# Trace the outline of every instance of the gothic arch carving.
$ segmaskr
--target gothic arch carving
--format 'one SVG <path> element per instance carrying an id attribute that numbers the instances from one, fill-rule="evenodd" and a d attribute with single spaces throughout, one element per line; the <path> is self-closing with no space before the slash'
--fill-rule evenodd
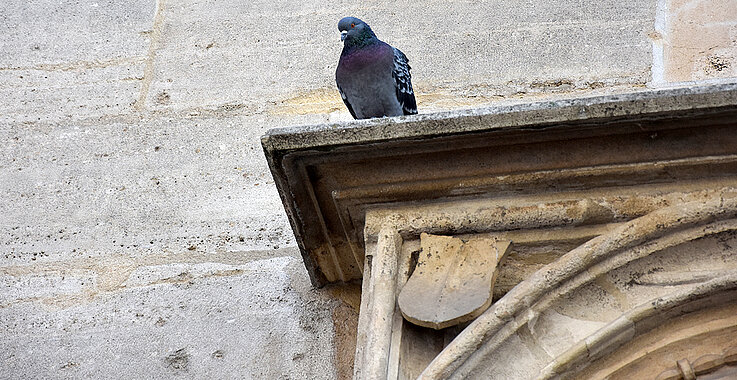
<path id="1" fill-rule="evenodd" d="M 487 378 L 592 378 L 632 374 L 645 359 L 666 376 L 714 376 L 729 369 L 730 351 L 700 344 L 731 336 L 730 328 L 700 331 L 697 327 L 732 322 L 728 319 L 679 325 L 683 321 L 722 313 L 731 307 L 736 264 L 737 118 L 737 84 L 720 84 L 499 107 L 458 114 L 420 115 L 416 118 L 372 120 L 351 125 L 334 125 L 272 130 L 261 141 L 310 276 L 315 286 L 362 280 L 361 299 L 354 367 L 354 379 L 441 379 L 480 376 Z M 449 264 L 418 272 L 427 282 L 406 289 L 403 302 L 396 302 L 415 269 L 432 261 L 422 243 L 423 233 L 460 240 L 458 254 L 442 249 Z M 509 242 L 509 252 L 491 265 L 471 239 Z M 457 268 L 468 259 L 496 268 L 491 277 L 481 270 L 465 275 Z M 667 343 L 656 333 L 666 327 L 682 333 L 683 339 Z M 649 354 L 637 356 L 629 349 L 655 338 Z M 688 345 L 699 347 L 698 355 L 683 348 Z M 425 294 L 440 294 L 440 299 L 426 300 Z"/>
<path id="2" fill-rule="evenodd" d="M 591 240 L 539 270 L 508 293 L 461 332 L 432 362 L 420 376 L 424 379 L 462 378 L 476 377 L 513 379 L 544 378 L 572 378 L 582 371 L 594 371 L 593 363 L 598 363 L 598 374 L 602 376 L 610 368 L 610 375 L 627 367 L 627 363 L 618 363 L 619 367 L 607 367 L 599 361 L 656 330 L 659 326 L 671 323 L 685 315 L 699 315 L 705 311 L 733 310 L 737 304 L 737 196 L 727 192 L 707 200 L 674 205 L 625 223 L 614 230 Z M 734 333 L 737 320 L 723 319 L 723 334 Z M 602 297 L 587 303 L 587 297 Z M 691 338 L 708 333 L 693 333 Z"/>

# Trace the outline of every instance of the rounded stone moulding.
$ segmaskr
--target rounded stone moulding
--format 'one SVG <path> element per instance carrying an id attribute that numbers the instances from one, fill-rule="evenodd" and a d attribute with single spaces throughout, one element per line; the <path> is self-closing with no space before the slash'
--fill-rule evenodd
<path id="1" fill-rule="evenodd" d="M 665 371 L 676 370 L 676 359 L 700 363 L 705 354 L 720 354 L 737 342 L 737 194 L 731 188 L 710 199 L 673 205 L 625 223 L 609 233 L 596 237 L 542 268 L 510 291 L 470 324 L 434 359 L 421 375 L 421 379 L 502 378 L 507 379 L 610 379 L 655 378 Z M 728 363 L 707 370 L 732 371 Z"/>

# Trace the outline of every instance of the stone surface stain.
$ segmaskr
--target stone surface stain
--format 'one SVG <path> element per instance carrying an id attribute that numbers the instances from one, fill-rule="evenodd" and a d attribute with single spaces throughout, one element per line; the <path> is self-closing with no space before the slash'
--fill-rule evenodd
<path id="1" fill-rule="evenodd" d="M 189 364 L 189 354 L 187 353 L 185 348 L 181 348 L 168 355 L 165 360 L 167 367 L 175 371 L 186 371 Z"/>

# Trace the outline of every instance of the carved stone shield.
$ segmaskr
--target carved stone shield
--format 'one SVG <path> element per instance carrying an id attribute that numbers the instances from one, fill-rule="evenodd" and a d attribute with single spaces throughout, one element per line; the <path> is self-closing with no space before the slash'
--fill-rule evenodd
<path id="1" fill-rule="evenodd" d="M 473 319 L 487 309 L 491 304 L 493 287 L 496 277 L 498 265 L 510 247 L 511 242 L 497 240 L 493 238 L 474 238 L 467 241 L 455 237 L 430 235 L 422 233 L 421 238 L 421 251 L 414 271 L 400 292 L 398 301 L 401 312 L 408 321 L 421 326 L 439 329 L 455 325 Z"/>

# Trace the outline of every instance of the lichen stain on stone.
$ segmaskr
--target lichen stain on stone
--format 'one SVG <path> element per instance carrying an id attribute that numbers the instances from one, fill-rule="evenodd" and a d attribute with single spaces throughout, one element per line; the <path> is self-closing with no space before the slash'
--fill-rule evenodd
<path id="1" fill-rule="evenodd" d="M 420 113 L 435 112 L 459 108 L 471 108 L 506 101 L 517 102 L 524 99 L 544 98 L 549 96 L 595 90 L 600 88 L 621 86 L 636 87 L 636 83 L 606 83 L 598 80 L 590 81 L 578 81 L 566 78 L 560 78 L 546 81 L 518 82 L 511 82 L 501 85 L 491 85 L 483 83 L 479 83 L 460 88 L 456 88 L 447 85 L 418 81 L 414 87 L 415 95 Z M 290 115 L 327 114 L 338 111 L 347 111 L 336 87 L 324 87 L 317 89 L 298 91 L 296 96 L 276 101 L 271 101 L 268 113 L 272 115 Z"/>
<path id="2" fill-rule="evenodd" d="M 721 71 L 729 67 L 729 63 L 725 58 L 718 56 L 709 56 L 708 59 L 709 64 L 713 69 L 717 71 Z"/>
<path id="3" fill-rule="evenodd" d="M 359 311 L 361 299 L 361 282 L 350 282 L 339 285 L 333 285 L 335 284 L 328 285 L 324 288 L 331 296 L 338 299 L 343 303 L 349 306 L 357 312 Z"/>
<path id="4" fill-rule="evenodd" d="M 321 88 L 313 90 L 303 91 L 293 97 L 276 102 L 268 112 L 273 115 L 293 115 L 316 114 L 325 114 L 337 111 L 347 111 L 336 88 Z M 505 96 L 481 94 L 471 89 L 469 93 L 455 93 L 431 86 L 429 90 L 423 92 L 416 89 L 422 86 L 416 86 L 415 94 L 419 107 L 431 111 L 459 107 L 467 107 L 485 104 L 504 98 Z"/>
<path id="5" fill-rule="evenodd" d="M 169 105 L 171 102 L 171 96 L 165 91 L 161 91 L 163 92 L 158 93 L 155 98 L 155 102 L 160 105 Z"/>
<path id="6" fill-rule="evenodd" d="M 168 368 L 172 369 L 176 371 L 186 371 L 189 363 L 189 355 L 184 347 L 168 355 L 165 359 Z"/>
<path id="7" fill-rule="evenodd" d="M 714 55 L 706 57 L 706 64 L 705 71 L 707 75 L 715 75 L 720 72 L 727 70 L 731 67 L 730 62 L 727 58 L 721 56 Z"/>
<path id="8" fill-rule="evenodd" d="M 358 326 L 358 311 L 353 307 L 345 303 L 340 303 L 333 311 L 332 316 L 334 328 L 335 356 L 337 375 L 337 379 L 342 380 L 348 380 L 352 378 L 354 363 L 354 356 L 356 348 L 356 337 Z"/>
<path id="9" fill-rule="evenodd" d="M 38 299 L 47 311 L 56 311 L 73 307 L 89 303 L 94 299 L 97 293 L 88 289 L 81 293 L 77 294 L 43 298 Z"/>
<path id="10" fill-rule="evenodd" d="M 668 201 L 661 199 L 652 197 L 640 196 L 633 196 L 622 200 L 618 210 L 620 214 L 630 217 L 634 217 L 644 215 L 653 211 L 659 208 L 666 207 L 670 204 Z"/>
<path id="11" fill-rule="evenodd" d="M 435 92 L 417 93 L 415 94 L 419 108 L 423 106 L 427 109 L 438 110 L 460 107 L 469 107 L 487 104 L 503 99 L 503 96 L 493 95 L 477 95 L 477 94 L 465 96 L 455 95 L 450 93 L 446 93 L 442 91 L 433 91 Z"/>
<path id="12" fill-rule="evenodd" d="M 560 90 L 565 90 L 574 88 L 575 84 L 573 80 L 567 79 L 556 79 L 558 80 L 538 81 L 534 81 L 529 84 L 529 88 L 538 88 Z"/>
<path id="13" fill-rule="evenodd" d="M 295 96 L 276 103 L 268 112 L 273 115 L 292 115 L 315 114 L 328 113 L 344 109 L 345 107 L 336 88 L 319 88 L 314 90 L 304 91 Z"/>

